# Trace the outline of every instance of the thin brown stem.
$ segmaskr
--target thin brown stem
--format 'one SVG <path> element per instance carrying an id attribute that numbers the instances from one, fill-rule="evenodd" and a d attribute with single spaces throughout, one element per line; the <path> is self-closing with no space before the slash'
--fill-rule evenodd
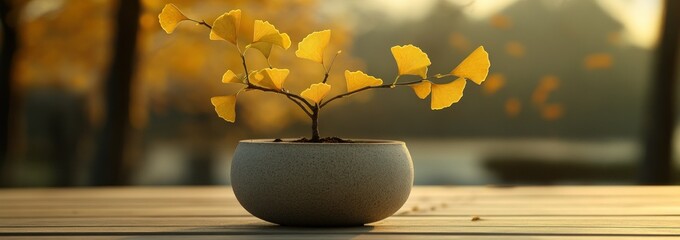
<path id="1" fill-rule="evenodd" d="M 338 51 L 332 59 L 330 64 L 328 68 L 326 69 L 324 65 L 324 67 L 325 73 L 324 78 L 322 82 L 322 83 L 326 83 L 329 77 L 329 74 L 331 70 L 335 60 L 337 57 L 341 52 L 342 51 Z M 322 65 L 323 67 L 323 62 Z"/>
<path id="2" fill-rule="evenodd" d="M 212 29 L 212 26 L 209 24 L 204 20 L 200 21 L 200 22 L 196 20 L 190 19 L 188 20 L 196 23 L 199 25 L 202 25 L 210 29 Z"/>
<path id="3" fill-rule="evenodd" d="M 311 104 L 303 98 L 302 97 L 295 94 L 279 90 L 266 88 L 262 87 L 249 83 L 247 89 L 251 89 L 258 90 L 266 92 L 271 92 L 280 94 L 285 95 L 288 97 L 295 99 L 299 101 L 305 105 L 310 109 L 314 109 L 314 105 Z"/>
<path id="4" fill-rule="evenodd" d="M 286 95 L 286 97 L 292 101 L 302 109 L 306 114 L 308 116 L 311 118 L 313 118 L 313 117 L 312 113 L 307 110 L 307 108 L 305 108 L 303 104 L 296 99 L 291 97 L 291 96 Z"/>
<path id="5" fill-rule="evenodd" d="M 314 119 L 312 112 L 315 106 L 311 105 L 310 103 L 300 96 L 295 94 L 290 93 L 284 90 L 271 89 L 258 86 L 251 83 L 249 77 L 249 73 L 247 65 L 245 56 L 245 52 L 248 48 L 242 52 L 241 51 L 237 44 L 236 47 L 239 51 L 240 56 L 242 61 L 242 64 L 245 75 L 247 87 L 246 89 L 252 89 L 261 91 L 266 92 L 271 92 L 281 94 L 286 96 L 290 100 L 300 107 L 310 118 Z M 309 109 L 305 108 L 305 104 Z"/>
<path id="6" fill-rule="evenodd" d="M 327 71 L 324 76 L 324 78 L 322 82 L 322 83 L 326 83 L 328 79 L 329 75 L 329 74 Z"/>
<path id="7" fill-rule="evenodd" d="M 395 86 L 405 86 L 419 83 L 427 79 L 422 79 L 415 81 L 403 83 L 389 84 L 388 84 L 376 86 L 369 86 L 365 87 L 349 92 L 335 96 L 323 102 L 319 105 L 319 108 L 322 108 L 329 103 L 333 101 L 350 95 L 370 89 L 387 88 L 391 88 Z"/>
<path id="8" fill-rule="evenodd" d="M 246 84 L 251 85 L 249 79 L 249 74 L 246 62 L 245 55 L 241 53 L 240 55 L 242 60 L 242 65 L 244 69 L 245 78 L 246 80 Z M 237 48 L 238 50 L 238 46 L 236 46 Z M 239 51 L 240 53 L 240 48 Z"/>

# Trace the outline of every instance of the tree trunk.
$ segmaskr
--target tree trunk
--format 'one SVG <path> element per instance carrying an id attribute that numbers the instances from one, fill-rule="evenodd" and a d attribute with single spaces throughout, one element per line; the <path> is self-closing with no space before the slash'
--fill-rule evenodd
<path id="1" fill-rule="evenodd" d="M 116 18 L 116 33 L 112 48 L 112 59 L 105 90 L 106 106 L 106 120 L 99 136 L 98 149 L 94 159 L 92 185 L 120 185 L 127 184 L 129 173 L 125 156 L 126 137 L 130 128 L 129 119 L 130 89 L 136 63 L 136 46 L 140 8 L 139 0 L 121 0 Z"/>
<path id="2" fill-rule="evenodd" d="M 11 111 L 15 111 L 13 108 L 13 95 L 12 91 L 13 85 L 12 81 L 13 61 L 17 45 L 17 34 L 15 26 L 16 22 L 10 19 L 10 1 L 0 0 L 0 14 L 2 37 L 3 35 L 0 57 L 0 186 L 7 185 L 7 177 L 9 174 L 5 168 L 7 164 L 10 134 L 10 123 Z"/>
<path id="3" fill-rule="evenodd" d="M 320 136 L 318 126 L 319 110 L 321 110 L 317 107 L 316 107 L 311 110 L 313 111 L 312 118 L 312 137 L 310 141 L 313 142 L 320 142 Z"/>
<path id="4" fill-rule="evenodd" d="M 641 171 L 640 180 L 642 184 L 671 184 L 673 134 L 675 125 L 675 81 L 678 76 L 676 67 L 677 63 L 678 45 L 680 29 L 677 24 L 680 23 L 680 1 L 666 0 L 664 8 L 664 17 L 662 30 L 653 69 L 655 74 L 650 86 L 647 117 L 644 153 L 640 170 Z"/>

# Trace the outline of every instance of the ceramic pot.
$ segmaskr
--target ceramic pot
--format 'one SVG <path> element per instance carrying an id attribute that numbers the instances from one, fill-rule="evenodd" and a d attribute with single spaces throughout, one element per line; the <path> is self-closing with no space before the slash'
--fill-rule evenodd
<path id="1" fill-rule="evenodd" d="M 413 164 L 408 150 L 404 142 L 376 140 L 357 140 L 353 143 L 304 143 L 276 142 L 269 140 L 243 140 L 238 144 L 233 158 L 231 170 L 231 183 L 237 200 L 251 214 L 263 220 L 281 225 L 294 226 L 356 226 L 381 220 L 394 214 L 406 201 L 410 193 L 413 182 Z"/>

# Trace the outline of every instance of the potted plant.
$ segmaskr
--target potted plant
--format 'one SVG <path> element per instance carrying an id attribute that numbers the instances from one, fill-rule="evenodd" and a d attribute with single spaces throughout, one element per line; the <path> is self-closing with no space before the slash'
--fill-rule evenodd
<path id="1" fill-rule="evenodd" d="M 255 20 L 252 39 L 246 46 L 239 45 L 244 37 L 238 34 L 241 23 L 241 10 L 232 10 L 220 16 L 211 24 L 186 17 L 174 4 L 166 4 L 159 16 L 160 25 L 168 33 L 172 33 L 180 22 L 189 21 L 208 28 L 210 40 L 225 41 L 237 49 L 242 62 L 242 69 L 225 71 L 221 82 L 230 86 L 233 91 L 211 98 L 218 116 L 229 122 L 234 122 L 237 96 L 252 91 L 261 91 L 283 96 L 299 107 L 311 120 L 311 138 L 243 140 L 239 143 L 234 154 L 231 171 L 231 180 L 234 193 L 240 204 L 253 215 L 263 220 L 282 225 L 303 226 L 349 226 L 360 225 L 381 220 L 395 213 L 407 201 L 413 182 L 413 167 L 410 155 L 404 142 L 383 140 L 354 140 L 335 138 L 321 138 L 318 128 L 318 120 L 322 109 L 331 103 L 359 92 L 375 89 L 391 89 L 407 86 L 413 90 L 418 98 L 424 99 L 430 96 L 432 110 L 444 109 L 459 101 L 468 80 L 480 85 L 487 76 L 490 65 L 487 52 L 481 46 L 475 50 L 450 72 L 445 74 L 427 75 L 431 63 L 426 53 L 414 45 L 395 46 L 390 48 L 399 70 L 393 81 L 386 83 L 381 79 L 368 75 L 361 71 L 344 71 L 347 91 L 336 96 L 327 96 L 332 86 L 328 81 L 333 61 L 326 65 L 325 49 L 331 37 L 331 30 L 312 32 L 297 44 L 296 56 L 320 64 L 325 71 L 318 81 L 299 94 L 286 90 L 285 85 L 290 70 L 277 68 L 250 69 L 246 63 L 246 50 L 258 50 L 267 60 L 273 47 L 288 49 L 291 45 L 291 38 L 266 21 Z M 418 80 L 403 82 L 399 78 L 406 75 L 418 76 Z"/>

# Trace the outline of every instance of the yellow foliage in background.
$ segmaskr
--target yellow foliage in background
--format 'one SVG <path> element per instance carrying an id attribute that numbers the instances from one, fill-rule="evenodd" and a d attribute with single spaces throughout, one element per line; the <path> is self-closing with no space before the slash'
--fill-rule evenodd
<path id="1" fill-rule="evenodd" d="M 490 95 L 494 94 L 504 87 L 506 81 L 504 75 L 503 75 L 499 73 L 497 73 L 489 75 L 483 86 L 483 91 L 486 95 Z"/>
<path id="2" fill-rule="evenodd" d="M 519 42 L 515 41 L 510 41 L 512 42 L 508 42 L 505 46 L 506 53 L 511 56 L 516 58 L 520 58 L 524 56 L 525 54 L 525 49 L 524 45 Z"/>
<path id="3" fill-rule="evenodd" d="M 492 16 L 490 19 L 490 23 L 492 27 L 503 30 L 508 30 L 512 28 L 513 24 L 512 25 L 512 20 L 507 16 L 500 14 L 499 14 Z"/>
<path id="4" fill-rule="evenodd" d="M 548 99 L 551 93 L 559 88 L 560 80 L 555 76 L 551 75 L 547 75 L 540 79 L 539 83 L 532 95 L 532 101 L 539 111 L 543 119 L 552 121 L 559 119 L 563 117 L 565 111 L 561 104 L 548 103 Z"/>
<path id="5" fill-rule="evenodd" d="M 516 117 L 520 114 L 522 107 L 520 100 L 516 98 L 510 98 L 506 100 L 505 105 L 505 110 L 506 114 L 510 117 Z"/>
<path id="6" fill-rule="evenodd" d="M 584 65 L 585 69 L 590 70 L 596 70 L 607 69 L 611 68 L 613 64 L 613 60 L 611 54 L 605 53 L 595 53 L 593 54 L 587 55 L 584 59 Z"/>

